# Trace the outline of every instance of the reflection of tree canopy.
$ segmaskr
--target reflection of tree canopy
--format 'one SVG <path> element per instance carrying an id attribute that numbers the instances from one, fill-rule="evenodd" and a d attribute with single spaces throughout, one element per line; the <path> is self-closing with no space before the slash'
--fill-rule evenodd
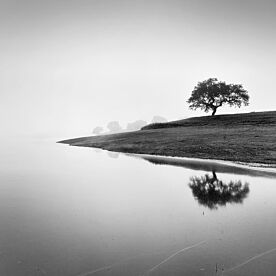
<path id="1" fill-rule="evenodd" d="M 207 174 L 201 177 L 191 177 L 189 185 L 192 190 L 194 196 L 198 201 L 201 204 L 211 209 L 216 209 L 220 206 L 224 206 L 227 203 L 242 203 L 244 198 L 246 198 L 249 192 L 249 188 L 247 182 L 243 185 L 241 181 L 231 181 L 227 184 L 222 182 L 222 181 L 218 179 L 214 171 L 212 176 Z"/>

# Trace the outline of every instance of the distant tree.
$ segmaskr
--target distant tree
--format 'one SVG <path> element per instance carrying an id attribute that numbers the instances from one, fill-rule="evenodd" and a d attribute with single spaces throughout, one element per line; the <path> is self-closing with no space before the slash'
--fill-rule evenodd
<path id="1" fill-rule="evenodd" d="M 103 132 L 103 128 L 99 126 L 95 127 L 93 130 L 93 134 L 98 135 L 102 133 Z"/>
<path id="2" fill-rule="evenodd" d="M 139 130 L 146 125 L 147 125 L 147 122 L 143 120 L 137 120 L 137 121 L 130 123 L 127 124 L 126 130 L 129 131 L 135 131 Z"/>
<path id="3" fill-rule="evenodd" d="M 107 128 L 109 129 L 109 133 L 117 133 L 122 131 L 122 127 L 120 125 L 118 121 L 112 121 L 107 124 Z"/>
<path id="4" fill-rule="evenodd" d="M 192 109 L 196 109 L 200 108 L 206 112 L 212 111 L 212 116 L 214 116 L 218 108 L 225 104 L 227 104 L 231 106 L 235 106 L 239 107 L 243 104 L 247 106 L 249 103 L 249 96 L 247 91 L 243 88 L 241 84 L 227 84 L 224 82 L 220 82 L 215 78 L 210 78 L 202 82 L 199 82 L 192 92 L 192 96 L 188 99 L 189 107 Z"/>
<path id="5" fill-rule="evenodd" d="M 163 123 L 167 122 L 167 119 L 161 116 L 157 115 L 152 118 L 152 123 Z"/>

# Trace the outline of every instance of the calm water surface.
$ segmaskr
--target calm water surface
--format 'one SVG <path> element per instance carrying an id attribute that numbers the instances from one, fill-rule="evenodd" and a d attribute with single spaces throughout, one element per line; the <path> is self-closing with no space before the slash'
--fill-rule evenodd
<path id="1" fill-rule="evenodd" d="M 85 148 L 71 147 L 48 141 L 17 142 L 16 140 L 1 146 L 2 158 L 0 170 L 0 275 L 7 276 L 42 275 L 61 276 L 116 275 L 120 276 L 145 275 L 276 275 L 276 180 L 273 176 L 198 166 L 167 165 L 155 160 L 147 160 Z"/>

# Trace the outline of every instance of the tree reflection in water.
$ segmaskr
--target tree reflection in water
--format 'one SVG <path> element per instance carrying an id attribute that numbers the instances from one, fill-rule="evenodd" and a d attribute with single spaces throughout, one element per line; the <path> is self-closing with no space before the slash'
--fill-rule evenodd
<path id="1" fill-rule="evenodd" d="M 212 175 L 207 174 L 201 177 L 193 177 L 190 179 L 189 186 L 192 190 L 194 196 L 200 204 L 207 207 L 211 209 L 218 209 L 219 206 L 224 206 L 228 203 L 242 203 L 247 196 L 249 192 L 248 182 L 244 184 L 240 181 L 230 181 L 229 183 L 225 183 L 217 178 L 216 174 L 214 170 Z"/>

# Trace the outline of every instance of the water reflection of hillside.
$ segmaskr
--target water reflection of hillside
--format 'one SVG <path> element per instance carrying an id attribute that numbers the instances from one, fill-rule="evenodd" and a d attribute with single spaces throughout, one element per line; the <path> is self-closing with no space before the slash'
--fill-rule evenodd
<path id="1" fill-rule="evenodd" d="M 230 181 L 229 183 L 225 183 L 217 178 L 216 172 L 212 172 L 212 175 L 206 174 L 200 177 L 193 177 L 190 179 L 189 186 L 192 189 L 193 195 L 198 202 L 202 205 L 207 207 L 211 209 L 216 209 L 220 206 L 224 206 L 228 203 L 243 203 L 243 200 L 248 196 L 249 192 L 249 187 L 248 183 L 242 184 L 242 181 Z"/>
<path id="2" fill-rule="evenodd" d="M 270 171 L 265 171 L 259 168 L 254 167 L 250 168 L 238 166 L 234 164 L 229 163 L 229 164 L 216 161 L 201 159 L 203 160 L 184 158 L 164 157 L 156 156 L 152 156 L 134 155 L 156 165 L 167 165 L 181 167 L 189 169 L 213 172 L 214 171 L 218 173 L 225 173 L 239 175 L 244 175 L 260 177 L 276 178 L 276 172 Z"/>

